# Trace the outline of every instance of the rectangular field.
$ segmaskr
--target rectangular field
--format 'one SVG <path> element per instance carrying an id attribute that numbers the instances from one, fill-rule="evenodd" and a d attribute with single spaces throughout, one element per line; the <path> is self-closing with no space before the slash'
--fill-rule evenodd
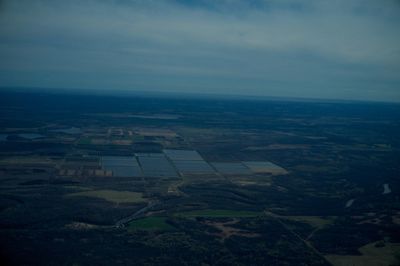
<path id="1" fill-rule="evenodd" d="M 122 177 L 140 177 L 143 175 L 139 165 L 136 158 L 135 157 L 121 156 L 105 156 L 101 158 L 101 164 L 104 170 L 111 171 L 113 172 L 113 176 Z"/>
<path id="2" fill-rule="evenodd" d="M 149 177 L 170 177 L 175 178 L 179 177 L 173 166 L 166 158 L 164 154 L 160 153 L 141 153 L 137 154 L 144 176 Z"/>
<path id="3" fill-rule="evenodd" d="M 239 162 L 215 162 L 210 164 L 214 165 L 213 166 L 219 173 L 229 175 L 248 175 L 252 174 L 252 173 L 248 167 Z"/>
<path id="4" fill-rule="evenodd" d="M 178 170 L 181 174 L 215 174 L 214 170 L 206 161 L 202 160 L 176 160 L 178 161 L 173 161 L 173 162 Z"/>
<path id="5" fill-rule="evenodd" d="M 275 175 L 286 174 L 288 173 L 285 169 L 271 162 L 267 161 L 244 161 L 243 164 L 249 168 L 252 172 L 257 173 L 267 173 Z"/>
<path id="6" fill-rule="evenodd" d="M 188 160 L 193 161 L 197 160 L 202 161 L 203 159 L 199 153 L 197 151 L 193 150 L 178 150 L 166 149 L 162 151 L 164 151 L 165 155 L 173 161 L 182 160 Z"/>
<path id="7" fill-rule="evenodd" d="M 148 217 L 136 220 L 133 221 L 129 223 L 127 228 L 130 232 L 138 230 L 160 230 L 165 231 L 169 230 L 174 229 L 174 227 L 166 222 L 166 218 L 164 217 L 152 216 L 154 217 Z"/>
<path id="8" fill-rule="evenodd" d="M 147 200 L 142 197 L 142 193 L 136 192 L 127 191 L 107 190 L 91 190 L 87 191 L 78 192 L 67 194 L 68 197 L 74 197 L 78 196 L 85 197 L 89 197 L 100 198 L 110 202 L 117 203 L 141 203 L 146 201 Z"/>
<path id="9" fill-rule="evenodd" d="M 256 217 L 260 215 L 260 213 L 258 212 L 250 211 L 230 210 L 207 209 L 206 209 L 204 210 L 198 210 L 179 213 L 178 216 L 187 217 L 208 217 L 213 218 L 226 217 L 239 218 L 252 217 Z"/>

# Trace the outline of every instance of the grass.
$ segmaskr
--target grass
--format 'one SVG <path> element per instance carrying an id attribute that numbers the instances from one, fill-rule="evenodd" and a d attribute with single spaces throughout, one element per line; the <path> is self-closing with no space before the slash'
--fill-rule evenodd
<path id="1" fill-rule="evenodd" d="M 136 192 L 127 191 L 107 190 L 93 190 L 89 191 L 85 191 L 68 194 L 67 196 L 73 197 L 77 196 L 90 197 L 101 198 L 110 202 L 117 203 L 117 204 L 122 203 L 139 203 L 144 202 L 147 200 L 142 197 L 142 193 Z"/>
<path id="2" fill-rule="evenodd" d="M 91 188 L 82 186 L 74 185 L 65 185 L 64 188 L 69 189 L 77 190 L 82 191 L 86 191 L 91 190 Z"/>
<path id="3" fill-rule="evenodd" d="M 166 217 L 152 216 L 154 217 L 148 217 L 136 220 L 133 221 L 129 223 L 127 229 L 132 232 L 132 231 L 141 230 L 159 230 L 166 231 L 174 229 L 174 227 L 167 223 L 166 222 Z"/>
<path id="4" fill-rule="evenodd" d="M 84 137 L 80 139 L 79 138 L 78 144 L 84 145 L 88 145 L 91 144 L 91 138 Z"/>
<path id="5" fill-rule="evenodd" d="M 400 251 L 400 244 L 386 242 L 384 247 L 375 247 L 376 242 L 365 245 L 359 249 L 361 256 L 347 255 L 328 255 L 324 257 L 335 266 L 343 266 L 347 265 L 362 266 L 399 265 L 400 263 L 399 257 Z"/>
<path id="6" fill-rule="evenodd" d="M 178 216 L 189 218 L 194 217 L 208 217 L 212 218 L 225 217 L 239 218 L 250 217 L 256 217 L 260 215 L 260 213 L 259 212 L 247 211 L 225 210 L 208 209 L 204 210 L 199 210 L 184 212 L 179 213 Z"/>

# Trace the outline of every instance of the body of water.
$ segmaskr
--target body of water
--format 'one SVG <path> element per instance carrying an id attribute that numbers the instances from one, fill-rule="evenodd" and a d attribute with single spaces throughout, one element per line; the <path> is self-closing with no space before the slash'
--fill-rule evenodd
<path id="1" fill-rule="evenodd" d="M 356 199 L 350 199 L 350 200 L 346 202 L 345 208 L 347 208 L 351 207 L 355 200 Z"/>
<path id="2" fill-rule="evenodd" d="M 387 194 L 391 193 L 391 188 L 390 190 L 389 184 L 385 183 L 383 186 L 384 189 L 383 194 Z"/>

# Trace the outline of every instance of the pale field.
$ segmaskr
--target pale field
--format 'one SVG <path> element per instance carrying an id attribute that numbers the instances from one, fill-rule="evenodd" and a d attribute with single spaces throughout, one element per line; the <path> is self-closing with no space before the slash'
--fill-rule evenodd
<path id="1" fill-rule="evenodd" d="M 335 266 L 381 266 L 396 265 L 400 265 L 400 243 L 385 243 L 385 247 L 375 247 L 376 242 L 373 242 L 362 247 L 358 249 L 362 255 L 357 256 L 353 255 L 326 255 L 325 258 Z"/>
<path id="2" fill-rule="evenodd" d="M 78 192 L 67 194 L 68 197 L 77 197 L 75 196 L 88 197 L 101 198 L 107 201 L 119 204 L 120 203 L 140 203 L 148 201 L 142 197 L 142 193 L 136 192 L 127 191 L 107 190 L 89 190 L 91 191 L 86 191 Z"/>
<path id="3" fill-rule="evenodd" d="M 327 226 L 333 223 L 336 217 L 329 217 L 309 216 L 280 216 L 283 218 L 295 221 L 302 222 L 306 223 L 316 228 L 322 228 Z"/>

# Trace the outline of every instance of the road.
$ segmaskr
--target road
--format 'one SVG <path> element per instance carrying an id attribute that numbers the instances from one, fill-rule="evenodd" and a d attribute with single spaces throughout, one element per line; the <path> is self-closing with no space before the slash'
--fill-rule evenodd
<path id="1" fill-rule="evenodd" d="M 157 205 L 157 201 L 151 201 L 153 202 L 149 202 L 148 205 L 142 208 L 131 215 L 127 217 L 121 219 L 115 223 L 115 227 L 119 228 L 123 227 L 128 223 L 133 220 L 143 217 L 146 212 L 150 210 L 156 205 Z"/>

